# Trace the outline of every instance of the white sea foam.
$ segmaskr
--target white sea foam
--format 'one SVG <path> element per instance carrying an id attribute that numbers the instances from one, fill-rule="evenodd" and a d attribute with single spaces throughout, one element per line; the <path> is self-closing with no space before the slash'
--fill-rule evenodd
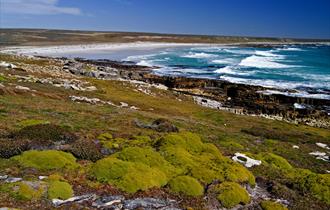
<path id="1" fill-rule="evenodd" d="M 235 49 L 235 48 L 233 49 L 224 49 L 225 52 L 233 54 L 246 55 L 253 55 L 255 52 L 251 50 L 237 49 L 239 48 Z"/>
<path id="2" fill-rule="evenodd" d="M 282 64 L 274 61 L 277 61 L 277 59 L 269 57 L 265 57 L 254 55 L 252 55 L 242 60 L 239 65 L 242 66 L 248 67 L 265 68 L 285 68 L 296 67 L 292 65 L 290 65 Z"/>
<path id="3" fill-rule="evenodd" d="M 275 51 L 271 50 L 269 51 L 256 51 L 255 54 L 261 56 L 267 57 L 271 57 L 284 58 L 285 56 L 272 53 Z"/>
<path id="4" fill-rule="evenodd" d="M 288 47 L 286 48 L 277 48 L 277 50 L 284 51 L 305 51 L 303 49 L 294 47 Z"/>
<path id="5" fill-rule="evenodd" d="M 138 65 L 143 66 L 147 66 L 151 67 L 154 66 L 150 61 L 142 60 L 137 63 L 135 64 Z"/>
<path id="6" fill-rule="evenodd" d="M 213 60 L 210 62 L 217 64 L 232 64 L 234 61 L 234 59 L 232 59 L 226 58 L 228 59 L 219 59 Z"/>
<path id="7" fill-rule="evenodd" d="M 249 75 L 253 73 L 254 72 L 240 72 L 236 70 L 232 69 L 234 68 L 230 66 L 226 66 L 226 67 L 221 68 L 214 71 L 214 73 L 224 74 L 237 75 Z"/>
<path id="8" fill-rule="evenodd" d="M 189 52 L 188 54 L 184 54 L 184 55 L 180 57 L 191 58 L 208 58 L 217 57 L 217 55 L 213 54 L 206 53 L 202 52 L 203 53 L 197 53 Z"/>
<path id="9" fill-rule="evenodd" d="M 219 52 L 223 50 L 225 48 L 220 46 L 212 47 L 208 46 L 210 47 L 199 47 L 191 48 L 191 50 L 196 50 L 206 52 Z"/>
<path id="10" fill-rule="evenodd" d="M 294 82 L 289 82 L 279 81 L 267 79 L 248 79 L 230 76 L 224 75 L 223 75 L 219 78 L 233 83 L 246 84 L 260 86 L 272 88 L 285 89 L 295 89 L 295 88 L 304 86 L 305 87 L 315 88 L 316 87 L 311 84 Z M 326 94 L 311 94 L 305 91 L 289 92 L 285 90 L 284 91 L 272 90 L 266 90 L 261 92 L 266 95 L 276 94 L 280 94 L 295 97 L 317 98 L 326 99 L 330 99 L 330 95 Z"/>

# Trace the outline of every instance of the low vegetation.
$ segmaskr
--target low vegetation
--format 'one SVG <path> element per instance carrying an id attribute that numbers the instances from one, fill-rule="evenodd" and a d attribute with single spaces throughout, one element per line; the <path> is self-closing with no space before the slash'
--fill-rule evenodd
<path id="1" fill-rule="evenodd" d="M 136 91 L 134 84 L 122 81 L 111 81 L 77 78 L 97 87 L 97 91 L 87 92 L 64 89 L 47 84 L 20 82 L 10 75 L 32 75 L 40 77 L 52 77 L 53 75 L 40 72 L 0 69 L 1 76 L 0 97 L 0 176 L 21 177 L 21 181 L 10 183 L 0 180 L 0 207 L 5 206 L 26 209 L 36 209 L 43 204 L 48 209 L 53 208 L 49 200 L 53 198 L 65 199 L 75 195 L 87 194 L 92 192 L 101 195 L 109 195 L 122 194 L 129 198 L 144 197 L 153 197 L 172 198 L 178 201 L 181 208 L 208 209 L 211 199 L 218 208 L 231 208 L 241 204 L 257 209 L 320 209 L 330 209 L 330 179 L 328 162 L 316 159 L 308 153 L 316 151 L 329 152 L 315 145 L 318 141 L 329 145 L 330 134 L 328 130 L 253 117 L 241 116 L 217 110 L 206 109 L 193 103 L 191 98 L 174 92 L 156 89 L 152 90 L 154 95 L 149 95 Z M 46 59 L 35 60 L 6 55 L 0 58 L 5 61 L 14 63 L 20 67 L 33 70 L 54 64 Z M 123 102 L 140 109 L 136 110 L 100 104 L 96 105 L 72 102 L 69 97 L 73 95 L 94 97 L 117 104 Z M 177 127 L 180 132 L 167 133 L 161 130 L 139 127 L 133 122 L 137 119 L 141 122 L 153 122 L 159 119 L 164 119 Z M 262 201 L 247 193 L 248 185 L 253 189 L 256 184 L 270 194 L 270 198 L 287 199 L 288 207 L 270 200 Z M 230 159 L 237 152 L 244 153 L 249 157 L 261 161 L 262 165 L 249 168 Z M 15 91 L 15 85 L 28 86 L 33 92 L 23 92 Z M 49 178 L 38 179 L 41 175 Z"/>
<path id="2" fill-rule="evenodd" d="M 229 182 L 224 182 L 217 186 L 215 190 L 218 195 L 217 198 L 225 208 L 231 208 L 239 204 L 247 204 L 251 201 L 249 195 L 245 189 L 238 184 L 237 183 Z"/>

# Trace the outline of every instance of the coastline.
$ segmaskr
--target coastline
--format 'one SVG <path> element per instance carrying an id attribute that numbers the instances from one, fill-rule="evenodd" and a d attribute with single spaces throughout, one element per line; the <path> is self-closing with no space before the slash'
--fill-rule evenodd
<path id="1" fill-rule="evenodd" d="M 134 136 L 141 136 L 143 145 L 149 138 L 162 139 L 164 135 L 177 129 L 181 132 L 192 132 L 197 133 L 220 149 L 224 157 L 233 158 L 237 153 L 258 154 L 267 151 L 273 152 L 275 144 L 276 152 L 283 151 L 280 155 L 294 163 L 297 169 L 307 169 L 321 175 L 329 172 L 327 153 L 320 153 L 320 146 L 327 145 L 329 134 L 329 127 L 318 126 L 323 120 L 316 115 L 317 110 L 298 110 L 300 106 L 294 106 L 292 99 L 316 105 L 324 104 L 324 101 L 304 99 L 295 99 L 282 96 L 266 96 L 256 94 L 256 90 L 262 90 L 262 87 L 255 87 L 214 80 L 173 77 L 163 77 L 152 74 L 149 67 L 138 66 L 131 63 L 116 62 L 107 60 L 90 60 L 8 55 L 1 54 L 1 59 L 10 64 L 6 67 L 0 66 L 0 85 L 2 130 L 6 139 L 2 140 L 3 145 L 11 144 L 3 149 L 15 147 L 17 141 L 13 141 L 12 133 L 21 131 L 24 124 L 30 129 L 29 123 L 39 123 L 36 128 L 44 128 L 43 130 L 35 129 L 37 134 L 46 132 L 57 125 L 67 128 L 79 137 L 81 147 L 93 152 L 91 143 L 102 152 L 99 158 L 107 157 L 112 150 L 103 150 L 105 143 L 125 139 L 131 145 L 135 145 Z M 77 183 L 76 175 L 67 176 L 75 190 L 76 200 L 92 193 L 95 199 L 109 195 L 124 195 L 122 202 L 135 202 L 143 197 L 171 198 L 178 207 L 189 205 L 197 208 L 201 206 L 208 210 L 209 201 L 202 198 L 196 202 L 196 198 L 177 196 L 169 192 L 167 188 L 153 189 L 147 193 L 139 192 L 129 195 L 106 184 L 92 190 L 89 185 L 85 185 L 87 178 Z M 259 169 L 270 173 L 270 178 L 258 178 L 256 190 L 270 198 L 282 198 L 277 194 L 272 194 L 265 182 L 275 180 L 273 170 Z M 47 207 L 60 205 L 71 206 L 91 206 L 90 201 L 83 203 L 78 200 L 56 203 L 48 199 L 46 203 Z M 63 142 L 46 148 L 68 152 L 77 144 Z M 298 200 L 305 199 L 307 203 L 315 203 L 322 209 L 327 205 L 310 197 L 300 196 Z M 258 205 L 260 199 L 251 188 L 252 200 L 248 206 L 254 207 Z M 3 196 L 1 200 L 7 206 L 20 207 L 14 199 L 8 200 Z M 107 137 L 113 134 L 114 138 L 100 142 L 98 138 L 106 132 Z M 8 174 L 9 179 L 13 176 L 26 180 L 24 175 L 18 174 Z M 49 175 L 32 171 L 34 177 Z M 93 153 L 78 163 L 84 164 L 88 157 L 94 158 Z M 46 149 L 37 142 L 33 148 Z M 296 205 L 296 201 L 290 199 L 284 202 Z M 253 114 L 253 111 L 268 112 L 263 114 L 257 113 Z M 258 173 L 253 169 L 253 175 L 260 177 Z M 154 127 L 165 120 L 166 124 Z M 212 198 L 213 194 L 207 194 L 207 198 Z M 329 124 L 329 117 L 325 118 Z"/>
<path id="2" fill-rule="evenodd" d="M 258 116 L 270 119 L 284 121 L 296 124 L 300 123 L 316 127 L 330 128 L 330 100 L 303 96 L 290 89 L 281 89 L 274 87 L 268 87 L 257 85 L 232 82 L 227 80 L 200 78 L 191 78 L 187 77 L 158 75 L 152 70 L 158 67 L 153 67 L 137 65 L 133 62 L 128 62 L 114 61 L 106 59 L 76 59 L 72 58 L 47 56 L 46 52 L 65 52 L 90 51 L 111 50 L 115 52 L 122 50 L 129 50 L 138 49 L 142 50 L 175 47 L 198 46 L 228 46 L 228 44 L 215 44 L 160 43 L 138 42 L 136 43 L 106 44 L 80 45 L 65 46 L 47 47 L 11 47 L 6 50 L 1 50 L 0 52 L 22 56 L 26 56 L 34 58 L 45 58 L 49 60 L 60 60 L 64 65 L 63 70 L 70 73 L 100 79 L 122 79 L 130 81 L 138 81 L 150 84 L 161 84 L 172 90 L 172 91 L 192 96 L 197 104 L 208 107 L 226 111 L 241 115 Z M 84 70 L 84 65 L 88 65 L 98 70 L 92 72 Z M 278 43 L 262 43 L 262 45 L 274 44 L 278 47 Z M 213 105 L 219 103 L 217 107 Z M 240 45 L 238 42 L 236 46 Z"/>
<path id="3" fill-rule="evenodd" d="M 247 42 L 225 43 L 186 43 L 164 42 L 131 42 L 129 43 L 103 43 L 87 44 L 59 45 L 55 46 L 51 45 L 39 46 L 6 46 L 0 47 L 0 52 L 13 54 L 34 55 L 41 55 L 47 56 L 49 53 L 54 55 L 58 53 L 62 54 L 63 53 L 84 52 L 88 51 L 91 52 L 107 50 L 111 51 L 137 49 L 155 49 L 172 47 L 207 46 L 257 46 L 261 47 L 266 46 L 273 46 L 298 45 L 330 45 L 330 42 Z"/>

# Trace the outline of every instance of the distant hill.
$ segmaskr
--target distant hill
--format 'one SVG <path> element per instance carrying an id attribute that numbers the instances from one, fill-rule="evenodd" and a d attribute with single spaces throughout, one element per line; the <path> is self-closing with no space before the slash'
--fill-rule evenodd
<path id="1" fill-rule="evenodd" d="M 241 42 L 239 43 L 250 42 L 298 42 L 325 41 L 330 41 L 328 40 L 294 39 L 280 38 L 252 37 L 221 36 L 191 35 L 165 34 L 134 32 L 115 32 L 93 31 L 63 30 L 35 29 L 0 29 L 0 46 L 29 45 L 48 45 L 92 43 L 119 42 L 130 42 L 143 41 L 164 42 L 189 43 L 234 43 Z"/>

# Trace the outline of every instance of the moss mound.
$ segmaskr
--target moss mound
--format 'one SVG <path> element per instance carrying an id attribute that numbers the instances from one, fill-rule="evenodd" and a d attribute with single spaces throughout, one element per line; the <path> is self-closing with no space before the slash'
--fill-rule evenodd
<path id="1" fill-rule="evenodd" d="M 208 184 L 215 180 L 223 181 L 244 182 L 254 185 L 255 183 L 255 179 L 251 172 L 239 164 L 226 157 L 221 154 L 217 147 L 212 144 L 204 143 L 201 140 L 197 135 L 185 132 L 187 133 L 176 133 L 167 135 L 158 142 L 160 152 L 169 163 L 181 170 L 183 175 L 189 175 L 199 180 L 200 182 Z"/>
<path id="2" fill-rule="evenodd" d="M 245 189 L 238 184 L 237 183 L 229 182 L 224 182 L 222 183 L 216 187 L 216 192 L 220 194 L 217 197 L 217 198 L 225 208 L 231 208 L 239 204 L 247 204 L 251 201 L 249 195 Z"/>
<path id="3" fill-rule="evenodd" d="M 48 192 L 48 198 L 51 199 L 62 199 L 64 200 L 69 198 L 73 196 L 73 190 L 70 184 L 66 182 L 60 181 L 52 181 L 49 183 Z"/>
<path id="4" fill-rule="evenodd" d="M 142 148 L 138 147 L 129 147 L 124 149 L 120 152 L 115 155 L 118 159 L 125 161 L 133 162 L 138 163 L 142 163 L 152 168 L 156 168 L 166 174 L 169 179 L 179 173 L 179 170 L 178 170 L 174 167 L 159 154 L 161 153 L 155 152 L 153 148 L 149 147 Z"/>
<path id="5" fill-rule="evenodd" d="M 262 201 L 260 204 L 261 208 L 264 210 L 289 210 L 286 207 L 279 203 L 274 202 L 270 201 Z"/>
<path id="6" fill-rule="evenodd" d="M 264 162 L 265 162 L 271 166 L 272 167 L 276 167 L 274 168 L 285 170 L 289 170 L 293 168 L 289 162 L 284 158 L 280 156 L 276 155 L 272 153 L 263 153 L 259 155 L 258 154 L 258 159 L 259 158 Z"/>
<path id="7" fill-rule="evenodd" d="M 19 183 L 19 188 L 16 196 L 17 196 L 18 199 L 27 200 L 39 200 L 44 192 L 43 186 L 42 188 L 41 186 L 37 189 L 33 189 L 32 187 L 25 183 Z"/>
<path id="8" fill-rule="evenodd" d="M 32 151 L 27 151 L 22 154 L 18 156 L 13 157 L 14 160 L 17 160 L 20 165 L 24 167 L 28 167 L 35 168 L 41 170 L 60 169 L 64 168 L 68 169 L 72 169 L 78 167 L 78 163 L 77 165 L 76 160 L 71 154 L 60 151 L 52 150 L 40 151 L 30 150 Z"/>
<path id="9" fill-rule="evenodd" d="M 171 190 L 172 191 L 178 193 L 182 193 L 189 196 L 199 196 L 203 195 L 204 191 L 204 189 L 202 185 L 194 178 L 187 176 L 180 176 L 173 179 L 169 182 L 169 186 Z"/>
<path id="10" fill-rule="evenodd" d="M 306 169 L 294 169 L 287 173 L 287 177 L 291 180 L 293 184 L 295 189 L 297 189 L 303 193 L 304 194 L 309 193 L 319 200 L 323 201 L 329 205 L 330 205 L 330 174 L 317 174 L 310 171 Z"/>
<path id="11" fill-rule="evenodd" d="M 140 190 L 146 190 L 153 187 L 160 187 L 165 185 L 168 181 L 166 175 L 161 171 L 156 168 L 152 168 L 145 164 L 138 162 L 132 162 L 120 160 L 114 157 L 110 157 L 99 160 L 93 166 L 91 171 L 93 176 L 99 181 L 106 182 L 114 185 L 122 190 L 130 193 L 134 193 Z"/>
<path id="12" fill-rule="evenodd" d="M 104 134 L 100 134 L 97 138 L 98 140 L 103 141 L 107 141 L 113 139 L 113 138 L 112 134 L 108 133 L 102 133 Z"/>
<path id="13" fill-rule="evenodd" d="M 153 144 L 151 138 L 135 137 L 129 144 L 133 144 L 133 146 L 127 146 L 125 141 L 122 145 L 125 145 L 121 151 L 98 161 L 94 164 L 91 170 L 92 175 L 98 180 L 112 184 L 127 192 L 133 193 L 140 190 L 145 190 L 154 187 L 160 187 L 165 185 L 174 177 L 180 177 L 172 180 L 170 185 L 174 191 L 183 192 L 188 195 L 201 195 L 203 188 L 200 183 L 205 184 L 211 183 L 215 180 L 224 181 L 229 181 L 243 183 L 255 184 L 254 176 L 246 168 L 226 157 L 222 156 L 215 144 L 203 143 L 198 135 L 187 132 L 180 133 L 171 133 L 161 138 Z M 149 146 L 138 147 L 134 143 L 139 143 L 156 146 L 158 151 Z M 187 183 L 191 182 L 195 186 L 189 186 L 197 191 L 191 192 Z M 106 140 L 111 143 L 114 139 Z M 180 180 L 183 183 L 179 184 Z"/>

